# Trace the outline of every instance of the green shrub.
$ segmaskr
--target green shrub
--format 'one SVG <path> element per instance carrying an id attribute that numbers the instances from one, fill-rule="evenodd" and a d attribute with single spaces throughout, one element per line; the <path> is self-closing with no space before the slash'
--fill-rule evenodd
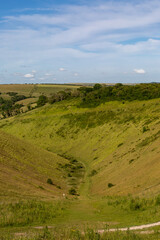
<path id="1" fill-rule="evenodd" d="M 144 126 L 142 131 L 143 133 L 149 130 L 149 128 L 145 126 Z"/>
<path id="2" fill-rule="evenodd" d="M 119 147 L 123 145 L 123 143 L 120 143 L 120 145 L 119 143 L 117 147 Z"/>
<path id="3" fill-rule="evenodd" d="M 108 188 L 110 188 L 116 185 L 113 185 L 115 184 L 110 183 L 108 183 Z"/>
<path id="4" fill-rule="evenodd" d="M 42 95 L 40 96 L 39 97 L 39 98 L 37 102 L 37 106 L 40 107 L 45 105 L 46 104 L 48 100 L 46 96 Z"/>
<path id="5" fill-rule="evenodd" d="M 93 176 L 97 174 L 98 173 L 94 168 L 91 172 L 90 176 Z"/>
<path id="6" fill-rule="evenodd" d="M 50 179 L 47 179 L 47 183 L 53 185 L 54 185 L 52 179 L 48 178 Z"/>
<path id="7" fill-rule="evenodd" d="M 131 159 L 130 161 L 129 159 L 129 164 L 131 164 L 134 160 L 135 159 Z"/>
<path id="8" fill-rule="evenodd" d="M 72 195 L 77 195 L 77 191 L 73 188 L 72 187 L 69 191 L 69 194 Z"/>

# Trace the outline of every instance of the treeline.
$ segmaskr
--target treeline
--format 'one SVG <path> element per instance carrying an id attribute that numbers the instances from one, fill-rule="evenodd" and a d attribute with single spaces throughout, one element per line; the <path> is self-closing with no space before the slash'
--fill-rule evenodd
<path id="1" fill-rule="evenodd" d="M 37 106 L 42 106 L 46 104 L 48 102 L 51 104 L 64 100 L 80 97 L 81 97 L 81 101 L 80 106 L 83 107 L 95 107 L 102 103 L 104 103 L 110 101 L 126 101 L 143 100 L 147 100 L 156 98 L 160 98 L 160 84 L 153 83 L 147 84 L 128 85 L 124 85 L 120 83 L 118 83 L 113 86 L 102 85 L 100 84 L 96 84 L 92 87 L 81 87 L 76 90 L 72 91 L 68 89 L 54 94 L 48 98 L 42 94 L 39 98 L 38 103 L 37 101 Z"/>
<path id="2" fill-rule="evenodd" d="M 16 104 L 16 102 L 27 98 L 26 96 L 22 95 L 18 95 L 17 93 L 13 92 L 8 92 L 7 94 L 12 98 L 9 100 L 3 99 L 5 98 L 0 97 L 0 110 L 1 114 L 3 117 L 4 118 L 16 115 L 21 112 L 20 110 L 23 105 L 21 104 Z"/>
<path id="3" fill-rule="evenodd" d="M 49 97 L 47 97 L 44 95 L 39 96 L 39 98 L 37 102 L 37 107 L 43 106 L 44 105 L 48 102 L 51 104 L 56 103 L 54 102 L 59 102 L 63 100 L 67 100 L 79 97 L 81 96 L 81 92 L 77 90 L 73 90 L 67 89 L 66 90 L 57 92 L 58 93 L 54 93 Z"/>
<path id="4" fill-rule="evenodd" d="M 147 100 L 156 98 L 160 98 L 160 84 L 155 84 L 157 83 L 151 84 L 146 84 L 128 85 L 124 85 L 120 83 L 119 83 L 112 86 L 104 86 L 99 84 L 95 84 L 93 88 L 89 88 L 83 87 L 79 89 L 83 94 L 81 106 L 93 106 L 93 107 L 105 102 L 112 101 L 126 101 L 143 100 Z"/>

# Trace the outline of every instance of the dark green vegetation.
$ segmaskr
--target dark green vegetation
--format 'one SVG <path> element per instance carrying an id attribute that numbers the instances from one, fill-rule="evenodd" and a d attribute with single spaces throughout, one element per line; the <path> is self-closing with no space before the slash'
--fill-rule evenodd
<path id="1" fill-rule="evenodd" d="M 96 85 L 92 88 L 81 87 L 79 90 L 83 93 L 83 97 L 81 106 L 85 106 L 86 107 L 88 106 L 93 107 L 105 102 L 112 101 L 122 101 L 147 100 L 151 99 L 160 98 L 160 84 L 148 84 L 128 85 L 123 85 L 119 83 L 113 86 L 103 86 L 99 84 L 94 84 Z"/>
<path id="2" fill-rule="evenodd" d="M 3 99 L 5 98 L 0 97 L 0 111 L 2 115 L 4 118 L 9 117 L 13 115 L 15 115 L 21 112 L 20 111 L 20 110 L 23 105 L 21 104 L 15 103 L 21 100 L 26 99 L 26 96 L 22 95 L 17 95 L 17 93 L 8 92 L 7 94 L 12 97 L 11 98 L 10 100 Z"/>
<path id="3" fill-rule="evenodd" d="M 38 102 L 38 106 L 43 106 L 47 102 L 52 103 L 50 104 L 64 100 L 73 99 L 79 97 L 81 97 L 80 107 L 95 107 L 103 103 L 111 101 L 122 101 L 124 104 L 124 101 L 145 100 L 160 98 L 160 84 L 148 84 L 128 85 L 124 85 L 119 83 L 112 86 L 103 85 L 99 84 L 96 84 L 92 87 L 86 87 L 84 86 L 79 88 L 75 91 L 68 89 L 52 94 L 51 95 L 48 99 L 43 95 L 40 96 Z"/>
<path id="4" fill-rule="evenodd" d="M 147 237 L 139 234 L 135 236 L 131 233 L 108 233 L 100 236 L 92 231 L 91 235 L 81 235 L 86 225 L 91 229 L 113 228 L 137 225 L 159 221 L 160 217 L 160 180 L 159 175 L 160 163 L 159 159 L 160 153 L 159 147 L 160 141 L 160 99 L 130 99 L 126 100 L 112 98 L 94 103 L 92 109 L 89 102 L 83 99 L 90 94 L 99 93 L 109 88 L 116 90 L 131 88 L 138 89 L 146 88 L 148 97 L 151 89 L 160 89 L 158 84 L 143 85 L 103 87 L 97 85 L 92 88 L 84 87 L 77 91 L 80 96 L 73 97 L 69 90 L 62 91 L 68 94 L 66 98 L 59 92 L 49 95 L 42 93 L 38 96 L 42 95 L 47 97 L 42 99 L 43 106 L 24 113 L 0 121 L 0 177 L 1 203 L 0 208 L 2 219 L 0 224 L 3 232 L 7 231 L 24 232 L 28 231 L 27 236 L 31 236 L 33 230 L 35 236 L 28 239 L 45 239 L 44 234 L 48 234 L 47 239 L 150 239 L 158 239 L 159 235 L 154 234 Z M 52 226 L 48 233 L 38 230 L 34 230 L 30 227 L 46 225 Z M 53 99 L 53 95 L 61 97 L 46 105 L 43 100 Z M 73 228 L 76 235 L 69 230 L 66 234 L 61 228 Z M 62 234 L 56 232 L 56 228 L 61 229 Z M 158 96 L 154 93 L 151 98 Z"/>
<path id="5" fill-rule="evenodd" d="M 47 97 L 43 95 L 40 95 L 38 100 L 37 103 L 38 108 L 39 107 L 44 106 L 47 102 Z"/>

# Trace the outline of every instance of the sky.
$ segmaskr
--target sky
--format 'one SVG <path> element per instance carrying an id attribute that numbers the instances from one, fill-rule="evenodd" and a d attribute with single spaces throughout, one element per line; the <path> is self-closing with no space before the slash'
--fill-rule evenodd
<path id="1" fill-rule="evenodd" d="M 125 83 L 156 82 L 160 81 L 160 0 L 110 0 L 42 0 L 0 0 L 0 84 L 9 83 L 77 83 L 84 82 L 114 83 L 118 82 Z"/>

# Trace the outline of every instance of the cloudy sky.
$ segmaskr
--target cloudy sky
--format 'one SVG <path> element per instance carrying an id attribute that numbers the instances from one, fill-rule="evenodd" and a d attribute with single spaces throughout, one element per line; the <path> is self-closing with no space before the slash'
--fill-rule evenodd
<path id="1" fill-rule="evenodd" d="M 45 82 L 49 83 L 82 82 L 129 82 L 156 82 L 160 81 L 160 0 L 101 0 L 103 1 L 95 0 L 28 0 L 24 1 L 20 0 L 6 0 L 0 2 L 0 83 L 37 83 Z"/>

